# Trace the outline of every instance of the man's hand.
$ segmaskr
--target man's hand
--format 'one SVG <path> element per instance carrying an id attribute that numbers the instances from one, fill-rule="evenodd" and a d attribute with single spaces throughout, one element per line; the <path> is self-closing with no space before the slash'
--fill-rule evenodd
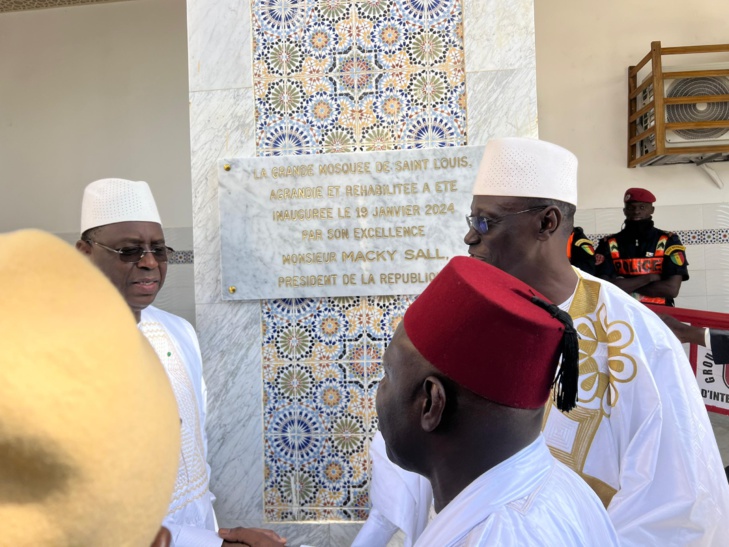
<path id="1" fill-rule="evenodd" d="M 661 280 L 660 274 L 647 274 L 628 278 L 624 277 L 617 277 L 613 278 L 607 277 L 602 277 L 605 279 L 613 283 L 626 293 L 631 294 L 634 292 L 638 292 L 642 293 L 641 289 L 651 284 Z"/>
<path id="2" fill-rule="evenodd" d="M 697 327 L 685 324 L 671 316 L 663 314 L 658 315 L 682 343 L 691 343 L 703 346 L 705 345 L 705 333 L 704 328 Z"/>
<path id="3" fill-rule="evenodd" d="M 151 546 L 152 547 L 170 547 L 171 543 L 171 534 L 169 530 L 165 527 L 161 527 Z"/>
<path id="4" fill-rule="evenodd" d="M 271 530 L 256 528 L 248 528 L 239 527 L 231 529 L 220 529 L 218 533 L 220 537 L 224 539 L 223 546 L 247 545 L 251 547 L 280 547 L 286 545 L 286 538 L 282 538 L 277 534 Z"/>

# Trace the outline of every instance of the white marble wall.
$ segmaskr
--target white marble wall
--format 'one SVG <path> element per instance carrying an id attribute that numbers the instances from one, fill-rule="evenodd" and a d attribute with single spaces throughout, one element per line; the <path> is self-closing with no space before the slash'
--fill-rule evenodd
<path id="1" fill-rule="evenodd" d="M 260 304 L 221 301 L 220 296 L 220 245 L 216 159 L 255 155 L 251 60 L 250 5 L 249 0 L 187 0 L 190 91 L 190 118 L 197 327 L 202 348 L 209 399 L 208 432 L 212 475 L 211 488 L 217 497 L 216 510 L 221 526 L 258 525 L 263 524 L 263 449 Z M 463 0 L 468 101 L 468 144 L 483 144 L 488 138 L 498 136 L 537 136 L 533 0 Z M 319 547 L 348 545 L 360 526 L 355 523 L 295 523 L 267 525 L 289 538 L 289 545 L 309 544 Z"/>

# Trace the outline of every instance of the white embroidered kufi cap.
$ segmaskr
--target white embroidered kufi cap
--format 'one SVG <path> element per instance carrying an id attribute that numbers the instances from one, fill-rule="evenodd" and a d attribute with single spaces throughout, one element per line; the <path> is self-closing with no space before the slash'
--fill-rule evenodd
<path id="1" fill-rule="evenodd" d="M 578 161 L 575 155 L 560 146 L 541 140 L 525 138 L 504 138 L 491 140 L 487 143 L 472 193 L 474 195 L 529 197 L 552 199 L 577 205 L 577 171 Z"/>
<path id="2" fill-rule="evenodd" d="M 94 181 L 85 188 L 82 204 L 81 219 L 81 234 L 92 228 L 114 223 L 132 221 L 144 221 L 162 224 L 153 195 L 147 183 L 143 181 L 132 181 L 121 179 L 110 178 Z"/>

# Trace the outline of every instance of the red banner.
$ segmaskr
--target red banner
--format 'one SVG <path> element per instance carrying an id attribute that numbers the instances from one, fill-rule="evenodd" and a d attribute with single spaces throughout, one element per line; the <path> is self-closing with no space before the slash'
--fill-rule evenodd
<path id="1" fill-rule="evenodd" d="M 711 349 L 693 344 L 684 344 L 689 347 L 688 355 L 693 370 L 696 375 L 698 384 L 708 411 L 729 415 L 729 364 L 719 364 L 715 363 L 712 356 Z M 729 314 L 662 306 L 646 305 L 657 314 L 666 314 L 693 326 L 729 330 Z"/>

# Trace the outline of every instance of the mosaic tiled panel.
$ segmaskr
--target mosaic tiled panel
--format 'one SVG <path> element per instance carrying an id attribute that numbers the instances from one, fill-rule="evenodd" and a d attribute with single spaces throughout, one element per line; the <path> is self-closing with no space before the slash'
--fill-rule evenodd
<path id="1" fill-rule="evenodd" d="M 180 251 L 175 251 L 168 256 L 168 260 L 169 264 L 192 264 L 194 261 L 194 255 L 192 250 L 182 250 Z"/>
<path id="2" fill-rule="evenodd" d="M 381 359 L 385 347 L 414 296 L 358 297 L 262 301 L 265 467 L 264 500 L 265 517 L 269 521 L 305 520 L 366 520 L 369 507 L 368 491 L 370 466 L 366 440 L 377 430 L 375 399 L 377 384 L 381 377 Z"/>
<path id="3" fill-rule="evenodd" d="M 674 232 L 679 238 L 684 245 L 722 244 L 729 243 L 729 228 L 721 228 L 717 229 L 680 230 Z M 592 234 L 588 235 L 596 244 L 600 239 L 612 234 L 605 233 L 603 234 Z"/>
<path id="4" fill-rule="evenodd" d="M 466 106 L 462 11 L 461 0 L 252 0 L 253 54 L 257 154 L 261 156 L 441 147 L 466 144 Z"/>
<path id="5" fill-rule="evenodd" d="M 461 0 L 252 0 L 256 150 L 258 156 L 427 148 L 466 145 L 465 72 Z M 262 301 L 265 460 L 264 509 L 268 521 L 307 520 L 365 520 L 369 509 L 368 484 L 370 473 L 366 441 L 377 429 L 375 397 L 383 350 L 413 297 L 360 297 Z"/>

